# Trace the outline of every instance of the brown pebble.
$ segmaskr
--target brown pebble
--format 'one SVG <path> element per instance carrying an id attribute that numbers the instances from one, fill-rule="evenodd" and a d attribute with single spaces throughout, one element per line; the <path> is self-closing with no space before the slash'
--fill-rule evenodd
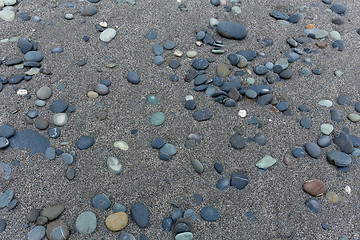
<path id="1" fill-rule="evenodd" d="M 294 168 L 294 164 L 292 160 L 289 156 L 285 155 L 284 154 L 283 160 L 286 165 L 290 168 Z"/>
<path id="2" fill-rule="evenodd" d="M 118 212 L 110 215 L 106 218 L 105 223 L 106 227 L 112 231 L 119 231 L 123 229 L 127 225 L 128 221 L 128 217 L 126 213 L 122 212 Z"/>
<path id="3" fill-rule="evenodd" d="M 326 43 L 328 42 L 322 41 L 318 42 L 317 41 L 316 46 L 319 47 L 321 49 L 326 48 L 328 44 Z"/>
<path id="4" fill-rule="evenodd" d="M 232 87 L 229 92 L 228 95 L 229 93 L 229 98 L 234 99 L 232 100 L 238 101 L 240 97 L 240 94 L 238 90 L 234 87 Z"/>
<path id="5" fill-rule="evenodd" d="M 69 229 L 65 222 L 61 220 L 57 220 L 48 224 L 46 230 L 46 235 L 49 240 L 67 240 L 70 234 Z"/>
<path id="6" fill-rule="evenodd" d="M 311 195 L 316 196 L 320 196 L 324 194 L 326 190 L 325 184 L 320 180 L 316 179 L 307 181 L 303 184 L 303 188 L 305 192 L 309 193 Z"/>

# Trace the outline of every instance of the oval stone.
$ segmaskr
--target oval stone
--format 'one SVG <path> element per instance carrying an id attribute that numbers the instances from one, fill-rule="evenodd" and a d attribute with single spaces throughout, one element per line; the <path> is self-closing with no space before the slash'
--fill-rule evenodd
<path id="1" fill-rule="evenodd" d="M 101 33 L 99 38 L 100 38 L 101 41 L 106 42 L 110 42 L 116 35 L 116 30 L 112 28 L 108 28 L 106 29 Z"/>
<path id="2" fill-rule="evenodd" d="M 122 149 L 120 150 L 126 151 L 130 148 L 129 147 L 126 143 L 126 142 L 119 140 L 121 141 L 118 141 L 114 142 L 114 147 L 117 148 Z"/>
<path id="3" fill-rule="evenodd" d="M 316 144 L 312 142 L 310 142 L 305 144 L 305 149 L 306 151 L 309 155 L 310 156 L 314 158 L 319 158 L 321 153 L 321 151 L 320 147 Z"/>
<path id="4" fill-rule="evenodd" d="M 97 221 L 96 216 L 93 212 L 87 211 L 82 213 L 77 217 L 76 222 L 76 228 L 79 233 L 84 234 L 90 234 L 95 231 L 97 225 Z"/>
<path id="5" fill-rule="evenodd" d="M 219 219 L 220 218 L 220 214 L 218 210 L 215 208 L 211 206 L 206 206 L 201 209 L 201 217 L 206 221 L 215 221 Z"/>
<path id="6" fill-rule="evenodd" d="M 224 22 L 219 22 L 217 26 L 217 30 L 220 35 L 226 38 L 238 40 L 240 40 L 244 39 L 247 35 L 247 30 L 240 24 L 234 22 L 226 21 L 222 21 Z"/>
<path id="7" fill-rule="evenodd" d="M 159 126 L 162 125 L 165 120 L 166 117 L 164 113 L 162 112 L 157 112 L 155 113 L 151 116 L 150 123 L 155 126 Z"/>
<path id="8" fill-rule="evenodd" d="M 132 234 L 124 232 L 121 232 L 121 233 L 118 240 L 136 240 L 136 239 Z"/>
<path id="9" fill-rule="evenodd" d="M 94 197 L 92 201 L 92 204 L 94 208 L 107 210 L 111 206 L 111 202 L 109 198 L 104 194 L 99 194 Z"/>
<path id="10" fill-rule="evenodd" d="M 131 209 L 131 215 L 134 220 L 139 227 L 144 228 L 148 226 L 149 224 L 149 213 L 148 209 L 143 203 L 139 202 L 135 203 Z"/>
<path id="11" fill-rule="evenodd" d="M 94 143 L 95 142 L 93 137 L 91 136 L 82 136 L 76 143 L 76 145 L 78 149 L 83 150 L 90 148 Z"/>
<path id="12" fill-rule="evenodd" d="M 68 115 L 65 113 L 58 113 L 53 116 L 53 122 L 55 125 L 60 127 L 65 125 L 67 123 L 68 119 Z"/>
<path id="13" fill-rule="evenodd" d="M 235 173 L 231 175 L 231 177 L 230 184 L 236 188 L 241 190 L 241 189 L 245 188 L 248 183 L 249 183 L 249 179 L 248 178 L 244 173 L 240 172 L 235 172 Z"/>
<path id="14" fill-rule="evenodd" d="M 65 209 L 63 205 L 57 205 L 59 206 L 54 206 L 45 208 L 42 210 L 40 215 L 47 218 L 50 221 L 55 220 Z"/>
<path id="15" fill-rule="evenodd" d="M 26 239 L 31 240 L 41 240 L 45 235 L 46 230 L 45 227 L 41 226 L 35 226 L 28 234 L 28 238 Z"/>
<path id="16" fill-rule="evenodd" d="M 162 222 L 162 227 L 164 231 L 169 232 L 171 231 L 171 228 L 173 221 L 171 217 L 165 217 Z"/>
<path id="17" fill-rule="evenodd" d="M 320 202 L 316 201 L 318 200 L 313 199 L 309 199 L 305 201 L 306 206 L 311 210 L 316 213 L 320 212 L 321 208 L 321 206 Z"/>
<path id="18" fill-rule="evenodd" d="M 119 174 L 123 171 L 123 167 L 120 161 L 115 157 L 109 157 L 107 160 L 107 166 L 109 171 L 114 174 Z"/>
<path id="19" fill-rule="evenodd" d="M 325 184 L 320 180 L 316 179 L 312 180 L 309 180 L 304 183 L 303 186 L 304 191 L 310 194 L 311 195 L 316 196 L 320 196 L 324 194 L 326 190 Z"/>
<path id="20" fill-rule="evenodd" d="M 261 160 L 260 160 L 256 163 L 256 167 L 260 168 L 261 169 L 265 169 L 270 167 L 276 163 L 277 161 L 277 160 L 273 158 L 269 155 L 264 156 Z"/>
<path id="21" fill-rule="evenodd" d="M 339 151 L 333 150 L 335 151 L 330 151 L 327 155 L 327 160 L 331 163 L 339 167 L 344 167 L 350 165 L 350 164 L 352 161 L 351 157 L 349 155 Z"/>
<path id="22" fill-rule="evenodd" d="M 45 86 L 41 87 L 37 92 L 36 95 L 39 99 L 44 100 L 48 99 L 52 94 L 52 90 L 47 86 Z"/>
<path id="23" fill-rule="evenodd" d="M 46 235 L 49 240 L 65 240 L 69 238 L 70 233 L 69 229 L 65 222 L 61 220 L 57 220 L 48 224 L 46 230 Z"/>
<path id="24" fill-rule="evenodd" d="M 118 213 L 114 213 L 108 216 L 105 221 L 106 227 L 112 231 L 119 231 L 126 227 L 126 226 L 128 222 L 128 217 L 126 213 L 122 212 L 116 212 Z"/>
<path id="25" fill-rule="evenodd" d="M 192 165 L 196 172 L 200 174 L 203 172 L 203 167 L 202 163 L 198 160 L 197 159 L 193 159 L 191 162 Z"/>

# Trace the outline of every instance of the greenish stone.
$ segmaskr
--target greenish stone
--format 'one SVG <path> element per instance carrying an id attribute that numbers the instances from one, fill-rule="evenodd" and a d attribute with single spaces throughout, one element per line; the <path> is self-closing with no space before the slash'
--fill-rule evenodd
<path id="1" fill-rule="evenodd" d="M 303 68 L 299 71 L 300 76 L 307 77 L 309 77 L 311 73 L 310 69 L 305 67 Z"/>
<path id="2" fill-rule="evenodd" d="M 323 124 L 320 126 L 320 130 L 323 134 L 328 135 L 333 131 L 334 127 L 330 124 Z"/>
<path id="3" fill-rule="evenodd" d="M 337 194 L 336 193 L 331 191 L 327 191 L 325 195 L 325 198 L 331 202 L 332 203 L 338 203 L 343 201 L 343 197 L 342 199 L 341 195 Z"/>
<path id="4" fill-rule="evenodd" d="M 225 50 L 219 49 L 213 49 L 211 52 L 215 54 L 221 54 L 225 53 Z"/>
<path id="5" fill-rule="evenodd" d="M 209 21 L 210 26 L 212 26 L 213 27 L 218 25 L 219 24 L 219 20 L 215 19 L 216 18 L 211 18 Z"/>
<path id="6" fill-rule="evenodd" d="M 194 159 L 191 161 L 192 165 L 197 173 L 201 174 L 203 171 L 203 167 L 202 163 L 198 160 L 196 159 Z"/>
<path id="7" fill-rule="evenodd" d="M 0 40 L 1 43 L 9 42 L 9 39 L 7 38 Z"/>
<path id="8" fill-rule="evenodd" d="M 115 63 L 107 63 L 104 65 L 108 68 L 113 68 L 117 66 L 117 64 Z"/>
<path id="9" fill-rule="evenodd" d="M 198 52 L 194 50 L 190 50 L 186 52 L 186 56 L 190 58 L 193 58 L 197 56 Z"/>
<path id="10" fill-rule="evenodd" d="M 23 69 L 24 67 L 24 65 L 22 64 L 18 64 L 13 66 L 17 69 Z"/>
<path id="11" fill-rule="evenodd" d="M 285 58 L 281 58 L 275 62 L 275 65 L 279 65 L 281 66 L 283 70 L 287 69 L 289 64 L 287 59 Z"/>
<path id="12" fill-rule="evenodd" d="M 193 234 L 190 232 L 185 232 L 178 234 L 175 236 L 175 240 L 192 240 L 193 238 Z"/>
<path id="13" fill-rule="evenodd" d="M 114 213 L 119 212 L 126 212 L 127 208 L 123 205 L 119 203 L 114 203 L 113 207 L 112 209 Z"/>
<path id="14" fill-rule="evenodd" d="M 241 12 L 241 8 L 237 6 L 235 6 L 231 8 L 231 11 L 235 13 L 236 14 L 240 14 Z"/>
<path id="15" fill-rule="evenodd" d="M 226 77 L 230 75 L 230 71 L 226 65 L 225 64 L 221 64 L 217 66 L 217 75 L 220 77 Z"/>
<path id="16" fill-rule="evenodd" d="M 343 73 L 341 72 L 343 71 L 337 70 L 333 73 L 336 75 L 334 76 L 341 77 Z"/>
<path id="17" fill-rule="evenodd" d="M 347 240 L 349 239 L 343 236 L 342 236 L 338 239 L 341 240 Z"/>
<path id="18" fill-rule="evenodd" d="M 49 221 L 51 221 L 57 218 L 64 210 L 65 209 L 63 205 L 57 205 L 59 206 L 48 207 L 42 210 L 40 215 L 48 218 Z"/>
<path id="19" fill-rule="evenodd" d="M 263 158 L 256 163 L 256 167 L 257 167 L 261 169 L 269 168 L 270 167 L 276 163 L 278 161 L 269 155 L 265 155 Z"/>
<path id="20" fill-rule="evenodd" d="M 40 68 L 32 67 L 34 68 L 32 68 L 29 70 L 25 72 L 25 74 L 31 76 L 36 74 L 40 72 Z"/>
<path id="21" fill-rule="evenodd" d="M 253 78 L 249 78 L 251 77 L 247 78 L 248 85 L 249 84 L 254 84 L 255 83 L 255 79 Z"/>
<path id="22" fill-rule="evenodd" d="M 245 68 L 248 64 L 248 62 L 246 58 L 244 56 L 240 55 L 239 56 L 239 61 L 237 65 L 237 67 L 241 68 Z"/>
<path id="23" fill-rule="evenodd" d="M 223 103 L 223 102 L 226 97 L 224 96 L 219 96 L 214 99 L 215 101 L 215 102 L 219 103 Z"/>
<path id="24" fill-rule="evenodd" d="M 328 100 L 320 100 L 318 103 L 319 105 L 324 106 L 328 108 L 332 107 L 333 104 L 332 101 Z"/>
<path id="25" fill-rule="evenodd" d="M 335 31 L 332 31 L 329 33 L 330 37 L 334 38 L 336 40 L 341 40 L 341 36 L 339 32 Z"/>
<path id="26" fill-rule="evenodd" d="M 352 113 L 347 116 L 349 120 L 355 123 L 360 121 L 360 115 L 353 113 Z"/>
<path id="27" fill-rule="evenodd" d="M 291 26 L 289 22 L 285 20 L 277 20 L 276 22 L 280 25 L 287 27 L 290 27 Z"/>
<path id="28" fill-rule="evenodd" d="M 36 106 L 41 107 L 45 106 L 46 105 L 46 101 L 42 100 L 35 100 L 34 103 Z"/>
<path id="29" fill-rule="evenodd" d="M 158 98 L 154 95 L 150 95 L 147 97 L 147 101 L 153 105 L 157 105 L 159 102 Z"/>
<path id="30" fill-rule="evenodd" d="M 159 125 L 163 124 L 163 123 L 165 120 L 165 114 L 161 112 L 157 112 L 155 113 L 151 116 L 150 123 L 155 126 L 159 126 Z"/>
<path id="31" fill-rule="evenodd" d="M 20 37 L 18 36 L 14 36 L 16 37 L 12 37 L 8 40 L 11 42 L 17 42 L 18 41 Z"/>

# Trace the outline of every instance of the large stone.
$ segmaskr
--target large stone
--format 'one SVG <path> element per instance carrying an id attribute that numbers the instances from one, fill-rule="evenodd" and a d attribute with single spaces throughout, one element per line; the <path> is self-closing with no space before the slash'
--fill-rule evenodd
<path id="1" fill-rule="evenodd" d="M 131 211 L 131 215 L 134 220 L 139 227 L 144 228 L 148 226 L 149 222 L 149 213 L 148 209 L 143 203 L 139 202 L 138 202 L 132 206 Z"/>
<path id="2" fill-rule="evenodd" d="M 79 233 L 84 234 L 90 234 L 95 231 L 97 225 L 97 221 L 96 216 L 93 212 L 87 211 L 82 213 L 77 217 L 76 222 L 76 228 Z"/>
<path id="3" fill-rule="evenodd" d="M 128 217 L 126 213 L 122 212 L 116 212 L 118 213 L 114 213 L 108 216 L 105 221 L 106 227 L 112 231 L 119 231 L 126 227 L 126 226 L 128 222 Z"/>
<path id="4" fill-rule="evenodd" d="M 217 26 L 217 30 L 219 34 L 226 38 L 238 40 L 240 40 L 244 39 L 247 35 L 247 30 L 243 26 L 239 24 L 234 22 L 224 21 L 225 22 L 220 22 Z"/>
<path id="5" fill-rule="evenodd" d="M 48 218 L 49 221 L 55 220 L 65 209 L 66 208 L 62 205 L 58 205 L 58 206 L 49 207 L 45 208 L 42 210 L 40 215 Z"/>

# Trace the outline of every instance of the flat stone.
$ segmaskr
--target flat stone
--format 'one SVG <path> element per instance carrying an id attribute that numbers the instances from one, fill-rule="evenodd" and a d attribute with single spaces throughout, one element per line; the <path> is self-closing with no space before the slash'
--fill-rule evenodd
<path id="1" fill-rule="evenodd" d="M 149 224 L 149 213 L 148 209 L 143 203 L 139 202 L 138 202 L 132 206 L 131 211 L 131 215 L 134 220 L 139 227 L 144 228 L 148 226 Z"/>
<path id="2" fill-rule="evenodd" d="M 4 231 L 7 225 L 6 221 L 4 219 L 0 219 L 0 233 Z"/>
<path id="3" fill-rule="evenodd" d="M 261 146 L 265 146 L 266 144 L 266 138 L 265 134 L 261 133 L 259 133 L 255 135 L 254 140 L 255 142 Z"/>
<path id="4" fill-rule="evenodd" d="M 164 231 L 169 232 L 171 231 L 171 229 L 173 221 L 171 217 L 165 217 L 162 221 L 162 227 Z"/>
<path id="5" fill-rule="evenodd" d="M 25 76 L 22 74 L 16 74 L 9 77 L 9 83 L 12 84 L 17 84 L 21 82 L 24 78 Z"/>
<path id="6" fill-rule="evenodd" d="M 334 127 L 330 124 L 321 124 L 320 129 L 320 130 L 323 134 L 327 135 L 331 134 L 332 130 L 333 132 Z"/>
<path id="7" fill-rule="evenodd" d="M 59 100 L 55 100 L 51 105 L 50 108 L 53 113 L 60 113 L 65 112 L 68 106 L 68 103 L 62 99 L 57 99 Z"/>
<path id="8" fill-rule="evenodd" d="M 330 8 L 332 11 L 338 14 L 344 14 L 346 10 L 346 7 L 343 5 L 335 3 L 336 4 L 333 4 Z"/>
<path id="9" fill-rule="evenodd" d="M 13 137 L 9 139 L 10 143 L 10 147 L 15 148 L 22 150 L 22 149 L 26 149 L 30 150 L 30 154 L 33 155 L 37 153 L 45 153 L 46 149 L 50 146 L 50 143 L 48 139 L 44 137 L 36 131 L 28 129 L 26 129 L 16 133 Z"/>
<path id="10" fill-rule="evenodd" d="M 55 149 L 51 147 L 50 147 L 46 149 L 45 153 L 45 157 L 50 160 L 54 160 L 55 158 L 56 153 L 55 155 Z"/>
<path id="11" fill-rule="evenodd" d="M 327 31 L 320 29 L 312 28 L 314 29 L 306 29 L 304 30 L 304 34 L 309 35 L 310 35 L 310 34 L 314 36 L 314 38 L 319 39 L 325 38 L 325 37 L 329 36 L 329 33 Z"/>
<path id="12" fill-rule="evenodd" d="M 347 154 L 339 151 L 335 151 L 334 149 L 334 151 L 330 151 L 327 155 L 327 160 L 331 163 L 339 167 L 344 167 L 349 166 L 352 161 L 351 157 Z"/>
<path id="13" fill-rule="evenodd" d="M 176 221 L 181 218 L 183 217 L 184 211 L 182 209 L 178 208 L 176 209 L 172 212 L 171 218 L 175 221 Z"/>
<path id="14" fill-rule="evenodd" d="M 230 137 L 230 142 L 231 144 L 234 148 L 239 150 L 244 148 L 245 146 L 245 139 L 241 136 L 237 134 L 235 134 Z"/>
<path id="15" fill-rule="evenodd" d="M 249 180 L 247 176 L 244 173 L 240 172 L 236 172 L 231 175 L 231 177 L 230 184 L 236 188 L 240 190 L 246 187 L 246 186 L 249 182 Z"/>
<path id="16" fill-rule="evenodd" d="M 341 151 L 348 154 L 352 153 L 354 149 L 352 141 L 350 140 L 348 136 L 345 132 L 341 132 L 341 133 L 335 136 L 333 140 L 335 144 L 339 147 Z"/>
<path id="17" fill-rule="evenodd" d="M 97 194 L 92 200 L 92 205 L 94 208 L 106 210 L 111 207 L 111 202 L 109 198 L 104 194 Z"/>
<path id="18" fill-rule="evenodd" d="M 83 136 L 81 137 L 80 137 L 76 143 L 77 148 L 81 150 L 87 149 L 91 147 L 94 143 L 95 142 L 93 137 L 91 136 Z"/>
<path id="19" fill-rule="evenodd" d="M 0 126 L 0 137 L 9 138 L 13 136 L 14 136 L 15 132 L 14 128 L 10 125 L 9 124 L 5 124 Z"/>
<path id="20" fill-rule="evenodd" d="M 256 167 L 257 167 L 261 169 L 265 169 L 270 167 L 276 163 L 278 161 L 269 155 L 265 155 L 263 158 L 256 163 Z"/>
<path id="21" fill-rule="evenodd" d="M 73 180 L 75 177 L 75 169 L 70 167 L 71 168 L 68 168 L 65 174 L 66 178 L 69 180 Z"/>
<path id="22" fill-rule="evenodd" d="M 162 148 L 165 144 L 165 141 L 161 138 L 157 138 L 153 140 L 151 144 L 152 147 L 158 149 Z"/>
<path id="23" fill-rule="evenodd" d="M 211 110 L 209 109 L 200 109 L 196 111 L 192 114 L 192 115 L 195 120 L 198 121 L 204 121 L 209 120 L 212 116 L 213 115 Z"/>
<path id="24" fill-rule="evenodd" d="M 201 217 L 206 221 L 217 221 L 220 217 L 220 212 L 215 208 L 211 206 L 206 206 L 201 209 Z"/>
<path id="25" fill-rule="evenodd" d="M 42 210 L 40 215 L 44 217 L 48 218 L 49 221 L 56 220 L 54 219 L 58 218 L 65 209 L 66 208 L 62 205 L 56 205 L 58 206 L 47 207 Z"/>
<path id="26" fill-rule="evenodd" d="M 115 157 L 109 157 L 107 160 L 107 165 L 108 169 L 111 173 L 116 174 L 116 175 L 121 173 L 123 171 L 123 167 L 120 161 L 120 160 Z"/>
<path id="27" fill-rule="evenodd" d="M 330 136 L 325 135 L 321 136 L 318 140 L 317 143 L 319 146 L 325 148 L 323 147 L 327 147 L 330 146 L 331 142 L 331 140 L 332 140 Z"/>
<path id="28" fill-rule="evenodd" d="M 316 201 L 318 200 L 313 199 L 309 199 L 305 201 L 305 205 L 312 211 L 316 213 L 320 212 L 321 208 L 321 206 L 320 202 Z"/>
<path id="29" fill-rule="evenodd" d="M 317 144 L 312 142 L 309 142 L 305 144 L 305 149 L 306 151 L 309 155 L 310 156 L 314 158 L 319 158 L 321 153 L 321 149 L 320 148 Z"/>
<path id="30" fill-rule="evenodd" d="M 257 98 L 256 102 L 260 105 L 266 105 L 270 103 L 274 97 L 274 95 L 272 94 L 267 94 L 262 96 L 261 96 L 258 98 Z"/>
<path id="31" fill-rule="evenodd" d="M 165 61 L 164 57 L 160 56 L 155 56 L 153 59 L 153 63 L 158 66 L 159 66 L 165 62 Z"/>
<path id="32" fill-rule="evenodd" d="M 109 42 L 113 39 L 115 38 L 116 34 L 117 33 L 115 29 L 111 28 L 109 28 L 105 29 L 102 33 L 101 31 L 100 37 L 99 37 L 101 41 L 105 42 Z"/>
<path id="33" fill-rule="evenodd" d="M 51 50 L 52 53 L 62 53 L 64 50 L 64 48 L 60 46 L 53 48 Z"/>
<path id="34" fill-rule="evenodd" d="M 350 113 L 352 114 L 347 115 L 347 118 L 351 121 L 355 123 L 359 122 L 360 120 L 360 115 L 355 113 Z"/>
<path id="35" fill-rule="evenodd" d="M 21 58 L 17 58 L 9 60 L 4 63 L 6 66 L 13 66 L 19 64 L 23 62 L 23 59 Z"/>
<path id="36" fill-rule="evenodd" d="M 105 221 L 106 227 L 112 231 L 119 231 L 126 227 L 126 226 L 128 222 L 128 217 L 126 213 L 122 212 L 117 212 L 108 216 Z"/>
<path id="37" fill-rule="evenodd" d="M 100 84 L 100 83 L 96 85 L 94 89 L 94 91 L 100 95 L 107 95 L 109 93 L 109 89 L 106 85 L 102 84 Z"/>
<path id="38" fill-rule="evenodd" d="M 48 224 L 46 228 L 46 235 L 49 240 L 65 240 L 69 238 L 70 232 L 68 227 L 65 222 L 61 220 L 57 220 Z"/>
<path id="39" fill-rule="evenodd" d="M 190 232 L 182 232 L 184 233 L 180 233 L 175 236 L 175 240 L 192 240 L 193 238 L 193 234 Z"/>
<path id="40" fill-rule="evenodd" d="M 275 107 L 280 111 L 282 112 L 288 109 L 289 108 L 289 104 L 286 102 L 280 102 L 278 103 L 277 103 Z"/>
<path id="41" fill-rule="evenodd" d="M 80 12 L 82 16 L 91 16 L 95 15 L 98 11 L 96 7 L 92 5 L 86 5 L 88 6 L 84 6 L 81 10 Z"/>
<path id="42" fill-rule="evenodd" d="M 230 186 L 230 180 L 227 178 L 222 178 L 221 180 L 220 178 L 216 184 L 216 188 L 217 188 L 221 190 L 225 190 L 229 188 Z"/>
<path id="43" fill-rule="evenodd" d="M 312 180 L 309 180 L 304 183 L 302 187 L 303 187 L 304 191 L 310 194 L 311 195 L 316 196 L 320 196 L 324 194 L 326 190 L 325 184 L 320 180 L 316 179 Z"/>
<path id="44" fill-rule="evenodd" d="M 162 153 L 166 154 L 170 156 L 172 156 L 176 154 L 176 147 L 174 145 L 167 143 L 165 144 L 164 145 L 164 146 L 160 148 L 160 153 Z"/>
<path id="45" fill-rule="evenodd" d="M 65 113 L 58 113 L 53 116 L 53 122 L 55 125 L 60 127 L 65 125 L 67 123 L 68 119 L 68 115 Z"/>
<path id="46" fill-rule="evenodd" d="M 119 240 L 136 240 L 136 239 L 132 234 L 128 233 L 122 231 L 118 239 Z"/>
<path id="47" fill-rule="evenodd" d="M 205 59 L 196 59 L 192 61 L 192 67 L 196 69 L 197 70 L 204 70 L 209 66 L 209 62 Z"/>
<path id="48" fill-rule="evenodd" d="M 33 46 L 29 39 L 30 38 L 24 37 L 20 38 L 19 37 L 18 43 L 18 47 L 19 47 L 21 52 L 24 54 L 25 54 L 33 49 Z"/>
<path id="49" fill-rule="evenodd" d="M 48 86 L 44 86 L 42 87 L 37 91 L 36 95 L 39 99 L 44 100 L 45 100 L 51 97 L 52 93 L 52 91 Z"/>
<path id="50" fill-rule="evenodd" d="M 221 64 L 217 66 L 217 75 L 220 77 L 226 77 L 230 75 L 230 71 L 226 65 L 225 64 Z"/>
<path id="51" fill-rule="evenodd" d="M 196 172 L 200 174 L 203 172 L 203 167 L 202 163 L 198 160 L 197 159 L 193 159 L 191 162 L 192 165 Z"/>
<path id="52" fill-rule="evenodd" d="M 324 106 L 328 108 L 332 107 L 333 104 L 332 101 L 328 100 L 320 100 L 318 103 L 319 105 Z"/>
<path id="53" fill-rule="evenodd" d="M 93 212 L 89 211 L 85 211 L 78 216 L 76 220 L 76 227 L 77 231 L 81 234 L 85 234 L 87 235 L 93 233 L 95 230 L 97 225 L 97 221 L 96 216 Z"/>
<path id="54" fill-rule="evenodd" d="M 131 71 L 129 72 L 128 73 L 127 78 L 128 82 L 132 83 L 133 84 L 138 84 L 140 82 L 140 78 L 136 72 L 132 71 Z"/>
<path id="55" fill-rule="evenodd" d="M 238 55 L 240 55 L 246 58 L 247 61 L 251 61 L 255 59 L 257 55 L 255 51 L 251 50 L 246 50 L 248 51 L 240 51 L 235 53 Z"/>
<path id="56" fill-rule="evenodd" d="M 41 54 L 37 51 L 30 51 L 25 54 L 25 60 L 29 62 L 41 62 L 43 58 Z"/>
<path id="57" fill-rule="evenodd" d="M 45 235 L 46 230 L 45 227 L 41 226 L 35 226 L 28 234 L 27 239 L 30 240 L 39 240 L 43 239 L 43 238 Z"/>
<path id="58" fill-rule="evenodd" d="M 150 123 L 155 126 L 159 126 L 163 124 L 166 118 L 165 114 L 161 112 L 157 112 L 153 114 L 150 119 Z"/>
<path id="59" fill-rule="evenodd" d="M 303 117 L 300 121 L 300 125 L 307 129 L 309 129 L 311 126 L 311 120 L 309 118 L 305 117 Z"/>
<path id="60" fill-rule="evenodd" d="M 158 34 L 157 33 L 155 30 L 150 30 L 146 32 L 145 37 L 146 39 L 150 40 L 154 40 L 156 39 Z M 119 3 L 119 0 L 118 1 Z"/>
<path id="61" fill-rule="evenodd" d="M 1 195 L 0 196 L 0 209 L 4 208 L 10 203 L 14 196 L 14 191 L 9 189 L 10 190 L 8 190 L 4 193 Z"/>
<path id="62" fill-rule="evenodd" d="M 331 109 L 330 112 L 331 116 L 331 120 L 335 122 L 340 122 L 341 120 L 341 115 L 339 110 L 337 109 Z"/>
<path id="63" fill-rule="evenodd" d="M 287 20 L 289 18 L 287 14 L 283 12 L 277 11 L 273 11 L 269 13 L 269 15 L 277 20 Z"/>

